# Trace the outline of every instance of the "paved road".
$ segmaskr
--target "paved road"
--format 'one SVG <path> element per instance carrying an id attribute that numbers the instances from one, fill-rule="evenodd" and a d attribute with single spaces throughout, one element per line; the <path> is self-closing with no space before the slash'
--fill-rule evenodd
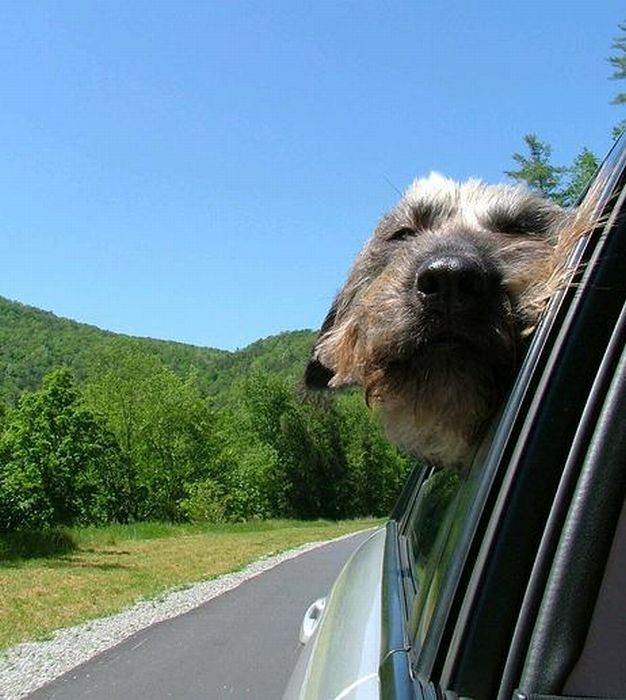
<path id="1" fill-rule="evenodd" d="M 282 695 L 299 653 L 298 632 L 304 610 L 315 599 L 326 594 L 347 558 L 368 534 L 358 535 L 329 544 L 285 562 L 184 615 L 159 623 L 136 634 L 121 644 L 101 654 L 28 696 L 29 700 L 158 700 L 169 698 L 180 700 L 252 700 L 278 700 Z"/>

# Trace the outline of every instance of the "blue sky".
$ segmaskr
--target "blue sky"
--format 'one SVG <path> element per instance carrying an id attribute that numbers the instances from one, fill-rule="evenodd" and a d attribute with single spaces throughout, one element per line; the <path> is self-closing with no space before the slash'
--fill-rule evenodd
<path id="1" fill-rule="evenodd" d="M 77 0 L 73 2 L 7 0 L 0 4 L 0 142 L 0 295 L 113 331 L 231 349 L 285 330 L 318 327 L 353 258 L 381 214 L 414 177 L 436 170 L 460 179 L 472 176 L 499 182 L 528 131 L 553 144 L 554 162 L 568 164 L 584 145 L 602 156 L 610 146 L 610 130 L 626 111 L 608 102 L 625 85 L 609 80 L 611 44 L 626 16 L 623 2 L 495 1 L 337 2 Z"/>

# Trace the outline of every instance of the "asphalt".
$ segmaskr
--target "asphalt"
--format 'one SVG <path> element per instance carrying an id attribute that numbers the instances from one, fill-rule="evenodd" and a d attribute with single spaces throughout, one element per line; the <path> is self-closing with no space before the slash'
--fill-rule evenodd
<path id="1" fill-rule="evenodd" d="M 241 699 L 280 700 L 300 651 L 298 635 L 304 611 L 312 601 L 326 594 L 348 557 L 370 533 L 361 533 L 352 537 L 330 543 L 287 561 L 181 616 L 164 621 L 137 633 L 121 644 L 93 658 L 28 696 L 29 700 L 158 700 L 169 698 L 180 700 L 237 700 Z"/>

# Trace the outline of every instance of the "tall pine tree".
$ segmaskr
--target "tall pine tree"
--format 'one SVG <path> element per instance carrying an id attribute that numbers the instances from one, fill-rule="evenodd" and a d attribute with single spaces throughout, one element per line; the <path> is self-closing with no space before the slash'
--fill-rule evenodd
<path id="1" fill-rule="evenodd" d="M 542 141 L 534 134 L 526 134 L 523 139 L 528 149 L 528 155 L 517 153 L 513 154 L 513 159 L 519 166 L 519 170 L 505 171 L 505 174 L 517 181 L 526 182 L 531 188 L 536 189 L 558 201 L 562 198 L 561 185 L 561 178 L 567 168 L 553 165 L 550 161 L 552 149 L 550 145 Z"/>

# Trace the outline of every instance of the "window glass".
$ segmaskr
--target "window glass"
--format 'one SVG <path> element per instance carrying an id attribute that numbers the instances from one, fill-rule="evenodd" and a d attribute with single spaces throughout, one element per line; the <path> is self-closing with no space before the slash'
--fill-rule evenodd
<path id="1" fill-rule="evenodd" d="M 490 483 L 493 469 L 486 458 L 494 432 L 490 432 L 469 468 L 463 471 L 441 470 L 433 472 L 421 485 L 403 532 L 405 537 L 415 593 L 410 604 L 408 629 L 413 641 L 418 671 L 430 672 L 428 666 L 444 626 L 450 602 Z"/>

